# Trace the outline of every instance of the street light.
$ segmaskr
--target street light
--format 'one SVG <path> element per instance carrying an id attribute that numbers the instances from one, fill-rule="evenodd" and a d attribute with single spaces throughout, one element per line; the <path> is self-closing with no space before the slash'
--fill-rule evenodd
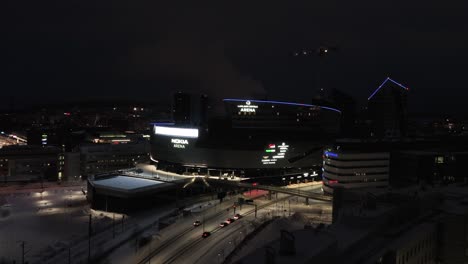
<path id="1" fill-rule="evenodd" d="M 25 246 L 26 242 L 22 240 L 16 242 L 19 243 L 20 243 L 21 248 L 22 262 L 20 263 L 24 264 L 25 262 L 25 254 L 28 252 L 25 252 Z"/>

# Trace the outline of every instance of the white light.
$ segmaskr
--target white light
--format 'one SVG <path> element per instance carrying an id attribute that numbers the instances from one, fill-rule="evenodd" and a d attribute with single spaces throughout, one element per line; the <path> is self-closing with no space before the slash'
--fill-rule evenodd
<path id="1" fill-rule="evenodd" d="M 158 126 L 154 126 L 155 132 L 155 134 L 168 136 L 172 136 L 190 138 L 198 138 L 199 133 L 198 129 L 184 128 L 166 127 Z"/>

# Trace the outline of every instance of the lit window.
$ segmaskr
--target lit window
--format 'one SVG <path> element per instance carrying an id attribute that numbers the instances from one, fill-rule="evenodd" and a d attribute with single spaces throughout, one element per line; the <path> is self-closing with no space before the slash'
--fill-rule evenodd
<path id="1" fill-rule="evenodd" d="M 443 156 L 439 156 L 435 158 L 435 163 L 441 164 L 444 163 L 444 157 Z"/>

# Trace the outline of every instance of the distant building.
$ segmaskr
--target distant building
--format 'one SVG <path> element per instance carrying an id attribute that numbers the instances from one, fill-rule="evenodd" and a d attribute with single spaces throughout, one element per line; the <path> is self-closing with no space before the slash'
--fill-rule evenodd
<path id="1" fill-rule="evenodd" d="M 330 98 L 338 109 L 340 109 L 342 113 L 341 116 L 341 121 L 340 128 L 341 132 L 340 134 L 345 137 L 353 136 L 357 136 L 356 125 L 357 116 L 356 109 L 356 102 L 353 97 L 337 89 L 332 89 L 331 92 Z"/>
<path id="2" fill-rule="evenodd" d="M 191 110 L 191 97 L 190 95 L 186 93 L 179 92 L 175 94 L 174 93 L 173 106 L 173 119 L 176 123 L 183 124 L 190 124 L 192 111 Z"/>
<path id="3" fill-rule="evenodd" d="M 46 146 L 48 145 L 57 146 L 61 145 L 61 140 L 62 136 L 58 134 L 57 133 L 56 129 L 55 129 L 33 128 L 35 129 L 30 129 L 27 134 L 28 144 L 28 145 L 37 146 Z"/>
<path id="4" fill-rule="evenodd" d="M 134 167 L 137 163 L 141 163 L 149 161 L 149 153 L 150 149 L 149 142 L 139 142 L 141 143 L 119 144 L 84 144 L 79 147 L 81 168 L 80 170 L 83 177 L 116 170 Z"/>
<path id="5" fill-rule="evenodd" d="M 31 181 L 43 179 L 46 180 L 61 180 L 63 176 L 63 170 L 65 165 L 64 156 L 60 148 L 55 147 L 27 146 L 8 146 L 0 149 L 0 175 L 2 181 Z"/>
<path id="6" fill-rule="evenodd" d="M 380 138 L 387 137 L 396 137 L 405 136 L 407 131 L 407 94 L 408 88 L 403 86 L 388 77 L 368 98 L 368 116 L 372 122 L 371 129 L 371 136 Z"/>
<path id="7" fill-rule="evenodd" d="M 409 149 L 400 151 L 395 154 L 392 177 L 392 184 L 396 186 L 399 185 L 406 185 L 409 183 L 423 183 L 427 184 L 444 183 L 465 182 L 468 177 L 465 171 L 466 164 L 468 163 L 468 150 L 449 148 L 451 147 L 434 147 L 436 148 L 418 149 Z"/>
<path id="8" fill-rule="evenodd" d="M 80 161 L 80 153 L 78 152 L 66 152 L 64 156 L 65 157 L 64 178 L 69 181 L 79 181 L 82 177 Z"/>

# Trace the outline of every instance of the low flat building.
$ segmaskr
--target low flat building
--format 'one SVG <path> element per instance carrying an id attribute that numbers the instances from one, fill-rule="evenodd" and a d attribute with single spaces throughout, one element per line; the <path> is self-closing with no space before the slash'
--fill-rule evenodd
<path id="1" fill-rule="evenodd" d="M 158 180 L 154 178 L 143 178 L 140 176 L 132 176 L 128 174 L 111 173 L 109 174 L 96 175 L 88 178 L 87 198 L 90 203 L 92 208 L 100 210 L 118 212 L 128 212 L 150 208 L 157 205 L 166 204 L 177 200 L 177 194 L 176 189 L 181 187 L 185 182 L 183 179 L 170 182 Z"/>
<path id="2" fill-rule="evenodd" d="M 60 148 L 48 146 L 27 146 L 13 145 L 11 146 L 7 146 L 0 149 L 0 172 L 1 180 L 5 182 L 12 181 L 33 181 L 42 179 L 45 180 L 61 180 L 63 176 L 64 160 L 64 155 Z"/>

